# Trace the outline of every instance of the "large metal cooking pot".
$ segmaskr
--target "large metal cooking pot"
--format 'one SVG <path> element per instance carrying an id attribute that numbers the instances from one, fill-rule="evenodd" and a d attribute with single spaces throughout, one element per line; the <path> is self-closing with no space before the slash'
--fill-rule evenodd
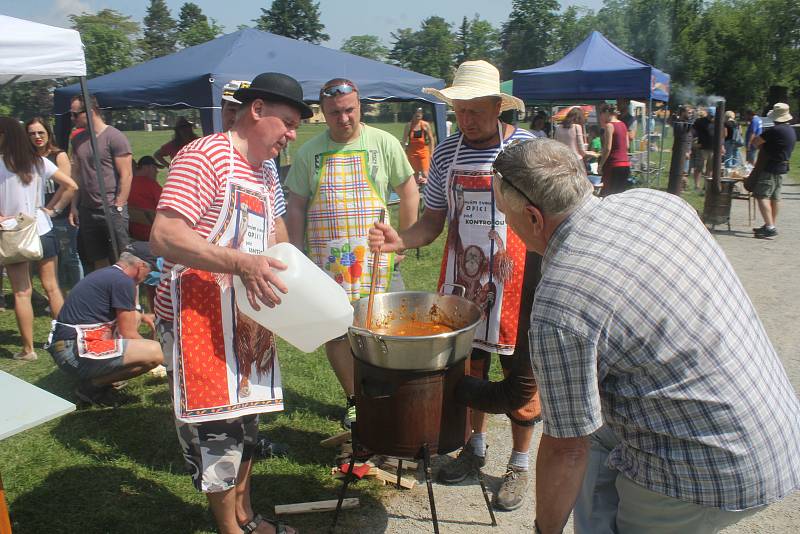
<path id="1" fill-rule="evenodd" d="M 354 325 L 349 328 L 348 335 L 355 357 L 368 364 L 387 369 L 417 371 L 428 371 L 445 369 L 463 360 L 470 354 L 475 330 L 481 318 L 481 311 L 474 303 L 460 296 L 423 292 L 396 292 L 375 295 L 373 306 L 373 325 L 386 327 L 412 321 L 444 324 L 454 331 L 426 336 L 395 336 L 375 333 L 363 328 L 369 299 L 364 297 L 355 303 Z"/>

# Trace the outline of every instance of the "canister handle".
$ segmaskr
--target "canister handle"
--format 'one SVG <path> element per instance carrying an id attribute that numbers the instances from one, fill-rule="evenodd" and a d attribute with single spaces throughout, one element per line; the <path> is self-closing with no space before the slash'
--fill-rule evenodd
<path id="1" fill-rule="evenodd" d="M 445 287 L 451 287 L 454 289 L 460 289 L 462 293 L 458 296 L 465 296 L 466 292 L 466 287 L 460 284 L 446 283 L 442 283 L 440 291 L 440 294 L 444 295 L 444 291 L 443 291 Z"/>

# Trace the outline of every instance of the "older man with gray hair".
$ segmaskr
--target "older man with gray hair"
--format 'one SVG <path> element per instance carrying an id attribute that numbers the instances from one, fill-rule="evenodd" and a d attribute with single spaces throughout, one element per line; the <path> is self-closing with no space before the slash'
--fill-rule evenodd
<path id="1" fill-rule="evenodd" d="M 617 533 L 716 532 L 800 488 L 800 402 L 737 275 L 693 209 L 676 196 L 647 189 L 634 189 L 603 200 L 593 197 L 582 164 L 565 145 L 546 139 L 534 139 L 509 147 L 498 156 L 494 164 L 496 200 L 508 223 L 530 250 L 543 254 L 542 275 L 533 307 L 529 335 L 533 368 L 541 396 L 543 432 L 537 459 L 536 532 L 561 532 L 574 505 L 576 532 Z"/>

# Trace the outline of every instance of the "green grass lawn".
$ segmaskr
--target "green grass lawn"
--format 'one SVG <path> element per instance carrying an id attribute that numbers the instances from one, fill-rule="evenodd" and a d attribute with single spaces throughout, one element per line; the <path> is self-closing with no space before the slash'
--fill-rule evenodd
<path id="1" fill-rule="evenodd" d="M 164 380 L 148 376 L 132 380 L 126 391 L 132 402 L 120 408 L 84 409 L 0 442 L 0 468 L 7 493 L 15 533 L 188 533 L 213 531 L 213 522 L 203 497 L 194 490 L 185 471 L 174 431 L 168 390 Z M 270 517 L 275 504 L 335 498 L 339 486 L 328 473 L 337 452 L 317 446 L 320 440 L 339 431 L 338 419 L 344 407 L 344 397 L 322 351 L 306 355 L 280 341 L 279 346 L 287 409 L 281 413 L 262 417 L 261 428 L 275 441 L 287 443 L 292 451 L 286 459 L 259 460 L 254 466 L 253 493 L 255 509 Z M 35 336 L 39 361 L 31 363 L 14 362 L 10 356 L 19 349 L 19 339 L 10 297 L 6 299 L 7 310 L 0 312 L 0 369 L 72 401 L 73 383 L 55 367 L 50 355 L 40 348 L 47 337 L 50 321 L 41 305 L 36 309 Z M 441 236 L 433 245 L 422 249 L 418 260 L 412 250 L 401 266 L 408 289 L 429 291 L 435 289 L 444 240 Z M 359 482 L 350 493 L 361 497 L 361 510 L 342 514 L 342 531 L 357 531 L 360 522 L 386 520 L 380 501 L 381 493 L 387 491 L 373 482 Z M 136 158 L 150 154 L 171 137 L 169 132 L 128 132 Z M 291 522 L 305 532 L 319 532 L 328 527 L 331 514 L 291 515 Z M 296 150 L 302 142 L 325 128 L 321 125 L 303 125 L 291 150 Z M 398 136 L 402 134 L 402 124 L 378 125 Z M 702 197 L 686 193 L 683 197 L 702 210 Z M 795 181 L 800 174 L 800 149 L 793 158 Z M 20 410 L 23 406 L 3 406 L 2 410 Z M 669 164 L 669 153 L 665 153 L 665 169 Z M 662 177 L 660 187 L 666 188 L 666 177 Z"/>

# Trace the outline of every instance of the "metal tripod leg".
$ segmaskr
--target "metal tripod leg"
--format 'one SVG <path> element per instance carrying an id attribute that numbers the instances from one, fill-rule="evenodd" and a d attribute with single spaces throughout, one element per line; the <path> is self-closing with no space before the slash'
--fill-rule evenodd
<path id="1" fill-rule="evenodd" d="M 353 472 L 355 461 L 355 451 L 354 449 L 350 459 L 348 471 L 346 474 L 340 491 L 333 521 L 329 530 L 330 534 L 334 532 L 339 516 L 343 503 L 348 485 L 356 478 Z"/>
<path id="2" fill-rule="evenodd" d="M 397 472 L 396 485 L 397 489 L 402 489 L 401 483 L 402 465 L 403 460 L 402 459 L 398 459 Z"/>
<path id="3" fill-rule="evenodd" d="M 439 534 L 438 521 L 435 505 L 432 482 L 432 476 L 430 456 L 428 444 L 426 442 L 422 448 L 424 467 L 425 475 L 427 486 L 432 519 L 435 534 Z"/>
<path id="4" fill-rule="evenodd" d="M 485 502 L 491 518 L 491 524 L 493 527 L 497 525 L 496 519 L 484 480 L 482 472 L 480 468 L 476 468 L 476 475 L 478 479 L 483 495 Z"/>

